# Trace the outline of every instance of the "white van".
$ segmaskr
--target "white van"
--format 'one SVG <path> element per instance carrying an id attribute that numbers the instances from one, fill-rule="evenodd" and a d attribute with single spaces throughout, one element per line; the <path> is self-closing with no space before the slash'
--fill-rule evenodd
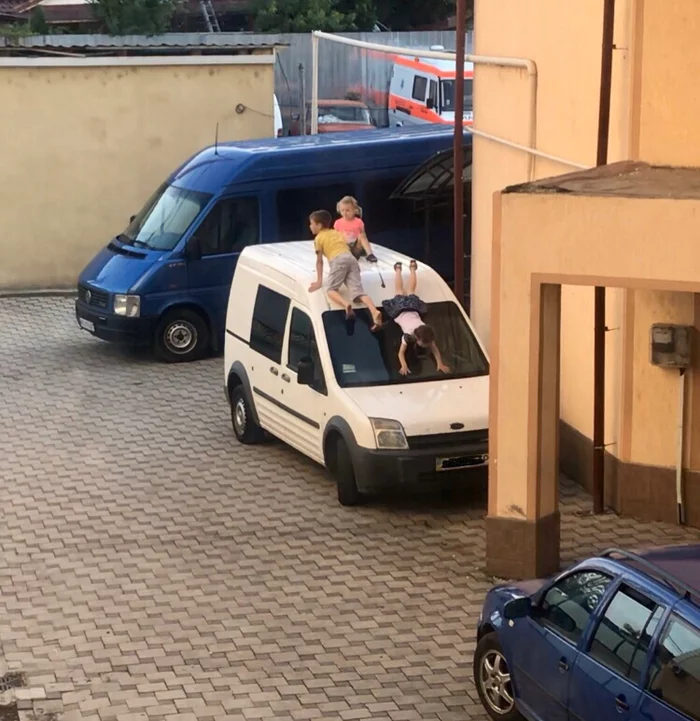
<path id="1" fill-rule="evenodd" d="M 398 351 L 402 333 L 396 323 L 387 319 L 379 332 L 372 334 L 369 312 L 358 305 L 355 324 L 347 324 L 344 311 L 330 306 L 323 290 L 309 294 L 308 287 L 315 278 L 315 254 L 311 240 L 249 246 L 241 253 L 231 286 L 226 325 L 225 358 L 225 389 L 230 403 L 234 433 L 241 443 L 260 443 L 268 432 L 329 469 L 336 478 L 339 503 L 354 506 L 362 496 L 396 484 L 457 482 L 458 471 L 486 465 L 488 457 L 489 362 L 468 318 L 447 285 L 431 267 L 418 266 L 418 292 L 427 305 L 426 320 L 433 328 L 444 362 L 452 369 L 449 375 L 438 372 L 432 356 L 415 354 L 409 360 L 410 375 L 399 375 Z M 363 288 L 378 304 L 394 295 L 394 264 L 401 260 L 407 281 L 410 258 L 375 244 L 376 265 L 361 259 Z"/>
<path id="2" fill-rule="evenodd" d="M 439 60 L 417 56 L 413 57 L 403 56 L 394 56 L 389 91 L 389 118 L 391 126 L 399 126 L 430 123 L 448 124 L 455 125 L 455 89 L 456 67 L 455 61 Z M 464 104 L 463 121 L 466 126 L 473 125 L 473 80 L 474 68 L 473 63 L 466 62 L 465 66 L 464 85 Z M 442 50 L 441 46 L 430 49 Z"/>

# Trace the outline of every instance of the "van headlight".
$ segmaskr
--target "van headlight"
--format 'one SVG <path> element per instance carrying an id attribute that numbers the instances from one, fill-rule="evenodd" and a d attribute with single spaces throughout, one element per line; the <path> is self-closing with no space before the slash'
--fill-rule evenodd
<path id="1" fill-rule="evenodd" d="M 136 295 L 128 295 L 116 294 L 114 297 L 114 312 L 116 315 L 125 316 L 130 318 L 139 317 L 140 313 L 140 296 Z"/>
<path id="2" fill-rule="evenodd" d="M 374 418 L 370 418 L 374 433 L 376 445 L 378 449 L 386 449 L 395 450 L 408 449 L 408 444 L 404 430 L 401 424 L 397 421 L 386 419 Z"/>

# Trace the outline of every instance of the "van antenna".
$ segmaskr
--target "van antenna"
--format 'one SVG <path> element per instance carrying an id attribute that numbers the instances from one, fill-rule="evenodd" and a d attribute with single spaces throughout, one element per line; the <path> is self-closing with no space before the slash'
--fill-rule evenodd
<path id="1" fill-rule="evenodd" d="M 215 151 L 215 155 L 218 155 L 218 140 L 219 128 L 219 124 L 217 121 L 216 125 L 215 134 L 215 146 L 214 144 Z"/>

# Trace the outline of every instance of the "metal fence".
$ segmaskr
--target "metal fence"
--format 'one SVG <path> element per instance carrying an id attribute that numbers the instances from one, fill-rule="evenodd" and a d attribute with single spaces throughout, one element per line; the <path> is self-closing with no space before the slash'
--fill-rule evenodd
<path id="1" fill-rule="evenodd" d="M 319 98 L 343 98 L 348 91 L 358 89 L 371 90 L 377 93 L 387 92 L 392 64 L 377 54 L 322 39 L 319 46 Z M 306 101 L 310 101 L 311 73 L 311 34 L 285 34 L 276 36 L 286 46 L 278 51 L 275 79 L 275 89 L 285 121 L 287 123 L 293 113 L 301 113 Z M 386 45 L 413 47 L 425 49 L 439 44 L 448 50 L 455 50 L 456 36 L 455 31 L 428 31 L 424 32 L 386 32 L 344 33 L 345 37 Z M 372 109 L 379 124 L 385 125 L 386 108 L 376 101 Z M 466 42 L 467 52 L 472 52 L 473 34 L 469 31 Z M 252 39 L 261 40 L 266 36 L 252 36 Z M 306 98 L 302 97 L 302 86 L 306 89 Z"/>

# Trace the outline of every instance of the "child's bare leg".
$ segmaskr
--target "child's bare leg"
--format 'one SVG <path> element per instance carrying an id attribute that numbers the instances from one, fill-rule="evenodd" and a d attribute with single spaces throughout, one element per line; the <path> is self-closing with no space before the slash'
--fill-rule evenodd
<path id="1" fill-rule="evenodd" d="M 408 288 L 408 294 L 413 296 L 416 292 L 417 284 L 417 264 L 415 260 L 411 260 L 410 267 L 409 281 Z"/>
<path id="2" fill-rule="evenodd" d="M 349 318 L 353 318 L 355 314 L 351 304 L 336 290 L 328 290 L 327 295 L 328 299 L 345 309 L 346 315 Z"/>
<path id="3" fill-rule="evenodd" d="M 382 317 L 381 313 L 370 297 L 367 295 L 362 295 L 358 299 L 366 305 L 370 312 L 374 321 L 375 325 L 378 327 L 382 325 Z"/>
<path id="4" fill-rule="evenodd" d="M 402 265 L 399 261 L 394 265 L 395 275 L 395 291 L 397 295 L 404 295 L 406 294 L 403 283 L 402 269 Z"/>

